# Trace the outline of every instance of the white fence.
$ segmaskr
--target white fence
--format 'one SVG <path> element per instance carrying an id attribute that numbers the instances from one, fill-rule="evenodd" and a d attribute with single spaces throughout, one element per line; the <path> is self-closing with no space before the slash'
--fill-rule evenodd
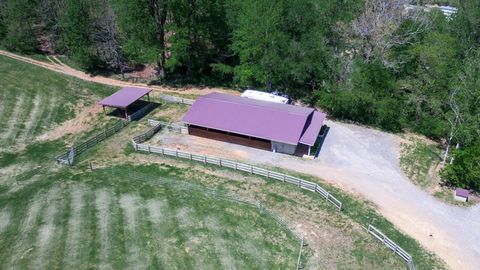
<path id="1" fill-rule="evenodd" d="M 148 131 L 144 134 L 132 138 L 132 144 L 136 151 L 160 154 L 177 158 L 181 158 L 206 164 L 210 164 L 233 169 L 240 171 L 265 177 L 283 182 L 292 184 L 300 188 L 314 192 L 319 194 L 329 202 L 335 206 L 338 210 L 342 210 L 342 203 L 327 191 L 317 184 L 300 178 L 254 166 L 247 164 L 206 155 L 199 155 L 187 152 L 170 149 L 141 143 L 152 137 L 154 133 L 159 130 L 163 123 L 158 121 L 149 120 L 149 124 L 153 125 L 153 128 Z"/>
<path id="2" fill-rule="evenodd" d="M 188 99 L 174 96 L 166 95 L 160 95 L 160 98 L 165 101 L 173 103 L 179 103 L 188 105 L 192 105 L 193 104 L 195 100 L 191 99 Z"/>
<path id="3" fill-rule="evenodd" d="M 405 261 L 406 261 L 408 265 L 410 270 L 414 270 L 415 269 L 413 261 L 413 257 L 385 235 L 376 228 L 373 225 L 369 224 L 367 231 L 372 235 L 383 243 L 390 249 L 399 256 Z"/>

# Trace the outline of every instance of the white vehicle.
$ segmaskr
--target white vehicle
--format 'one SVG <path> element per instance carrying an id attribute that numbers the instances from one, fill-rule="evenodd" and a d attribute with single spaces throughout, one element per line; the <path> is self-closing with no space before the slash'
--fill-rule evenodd
<path id="1" fill-rule="evenodd" d="M 288 104 L 290 100 L 286 97 L 281 96 L 255 90 L 247 90 L 243 93 L 242 93 L 241 97 L 254 99 L 266 101 L 270 102 Z"/>

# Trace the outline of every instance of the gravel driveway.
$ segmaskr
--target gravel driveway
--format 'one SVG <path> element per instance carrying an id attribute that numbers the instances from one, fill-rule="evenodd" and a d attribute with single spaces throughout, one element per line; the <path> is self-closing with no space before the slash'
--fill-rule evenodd
<path id="1" fill-rule="evenodd" d="M 480 205 L 470 208 L 463 208 L 445 204 L 419 189 L 408 180 L 399 167 L 399 138 L 394 135 L 362 127 L 327 120 L 330 130 L 317 160 L 306 160 L 296 157 L 200 138 L 192 136 L 165 133 L 153 138 L 159 143 L 183 150 L 201 154 L 207 154 L 259 164 L 263 163 L 318 176 L 350 192 L 361 195 L 378 206 L 380 212 L 400 229 L 416 239 L 423 245 L 441 257 L 452 269 L 480 269 Z"/>

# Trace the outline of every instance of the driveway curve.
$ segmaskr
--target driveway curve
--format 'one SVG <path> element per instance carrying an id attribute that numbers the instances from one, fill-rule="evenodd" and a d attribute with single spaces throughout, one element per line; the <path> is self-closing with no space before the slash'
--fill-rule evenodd
<path id="1" fill-rule="evenodd" d="M 395 135 L 354 125 L 328 121 L 327 124 L 330 128 L 318 159 L 310 162 L 299 161 L 294 163 L 290 158 L 279 156 L 271 160 L 272 164 L 301 172 L 318 176 L 344 189 L 361 195 L 378 206 L 379 211 L 383 215 L 400 229 L 417 240 L 424 246 L 438 255 L 453 269 L 480 269 L 480 205 L 469 208 L 465 208 L 449 205 L 438 200 L 411 183 L 399 167 L 399 140 Z"/>

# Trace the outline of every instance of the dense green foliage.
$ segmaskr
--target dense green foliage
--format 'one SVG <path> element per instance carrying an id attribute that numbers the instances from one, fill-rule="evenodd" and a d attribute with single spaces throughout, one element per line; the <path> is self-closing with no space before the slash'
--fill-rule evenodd
<path id="1" fill-rule="evenodd" d="M 0 44 L 11 50 L 25 52 L 40 50 L 66 54 L 85 69 L 93 71 L 106 69 L 122 73 L 141 64 L 155 65 L 157 73 L 156 82 L 225 84 L 241 88 L 253 87 L 270 91 L 276 89 L 312 105 L 317 105 L 330 113 L 333 117 L 363 123 L 394 132 L 410 130 L 451 145 L 460 144 L 460 152 L 478 142 L 479 129 L 478 112 L 480 96 L 478 77 L 479 62 L 477 51 L 480 44 L 480 2 L 476 0 L 452 1 L 411 1 L 415 4 L 437 3 L 456 5 L 458 13 L 448 17 L 438 10 L 406 12 L 402 10 L 407 0 L 394 0 L 386 2 L 379 0 L 326 0 L 321 2 L 312 0 L 282 0 L 278 1 L 256 0 L 93 0 L 0 0 Z"/>

